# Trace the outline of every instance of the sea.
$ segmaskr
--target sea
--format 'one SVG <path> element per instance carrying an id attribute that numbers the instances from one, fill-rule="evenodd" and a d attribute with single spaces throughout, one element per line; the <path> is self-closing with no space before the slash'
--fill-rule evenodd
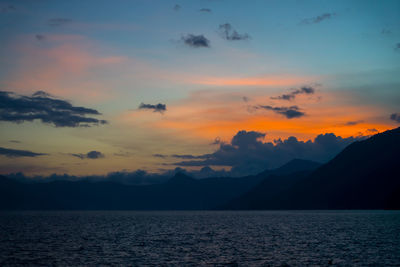
<path id="1" fill-rule="evenodd" d="M 0 213 L 0 266 L 400 266 L 400 211 L 139 211 L 8 211 Z"/>

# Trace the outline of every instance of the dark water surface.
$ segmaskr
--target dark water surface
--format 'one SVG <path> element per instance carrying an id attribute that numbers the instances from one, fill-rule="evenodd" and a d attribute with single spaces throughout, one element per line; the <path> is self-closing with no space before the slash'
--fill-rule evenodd
<path id="1" fill-rule="evenodd" d="M 400 266 L 400 212 L 392 211 L 217 211 L 181 211 L 159 212 L 111 211 L 63 211 L 41 212 L 0 212 L 0 266 L 31 265 L 54 265 L 83 266 L 113 265 L 130 266 L 159 265 L 201 265 L 278 266 L 287 265 L 302 266 L 306 265 L 375 266 Z"/>

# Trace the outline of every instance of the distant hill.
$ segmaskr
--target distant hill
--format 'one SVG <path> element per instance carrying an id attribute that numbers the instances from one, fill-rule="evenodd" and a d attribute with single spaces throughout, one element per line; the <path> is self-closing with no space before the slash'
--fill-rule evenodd
<path id="1" fill-rule="evenodd" d="M 36 209 L 40 210 L 57 209 L 92 210 L 185 210 L 218 209 L 400 209 L 400 176 L 398 171 L 400 154 L 400 127 L 351 144 L 328 163 L 321 165 L 315 162 L 297 159 L 291 161 L 279 168 L 265 171 L 257 175 L 235 178 L 222 177 L 218 178 L 194 179 L 182 173 L 178 173 L 164 183 L 149 185 L 128 185 L 107 181 L 102 182 L 80 181 L 56 181 L 45 183 L 25 183 L 4 177 L 0 177 L 0 209 Z"/>
<path id="2" fill-rule="evenodd" d="M 236 197 L 245 193 L 271 175 L 312 168 L 319 164 L 307 161 L 295 160 L 275 170 L 266 171 L 258 175 L 235 178 L 222 177 L 218 178 L 194 179 L 182 173 L 178 173 L 163 184 L 136 186 L 125 185 L 108 181 L 103 182 L 79 181 L 54 181 L 46 183 L 25 183 L 3 177 L 0 178 L 0 209 L 33 209 L 46 210 L 51 209 L 96 210 L 100 209 L 121 210 L 175 210 L 212 209 L 223 205 Z"/>
<path id="3" fill-rule="evenodd" d="M 269 177 L 248 192 L 230 202 L 223 208 L 232 209 L 400 209 L 400 203 L 400 127 L 373 136 L 366 140 L 355 142 L 347 147 L 332 160 L 310 173 L 304 172 L 292 174 L 281 177 Z"/>

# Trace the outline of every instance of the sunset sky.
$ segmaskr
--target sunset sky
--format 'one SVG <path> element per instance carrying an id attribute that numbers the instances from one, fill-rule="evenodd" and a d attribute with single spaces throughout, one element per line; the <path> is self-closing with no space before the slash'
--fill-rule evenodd
<path id="1" fill-rule="evenodd" d="M 56 1 L 36 0 L 0 1 L 0 174 L 20 172 L 30 175 L 69 174 L 75 175 L 106 174 L 110 172 L 144 170 L 150 172 L 161 172 L 178 167 L 196 170 L 209 166 L 216 170 L 236 168 L 240 175 L 278 166 L 293 158 L 301 157 L 318 161 L 326 161 L 351 141 L 400 126 L 400 1 L 347 1 L 280 1 L 231 1 L 225 0 L 161 1 L 99 1 Z"/>

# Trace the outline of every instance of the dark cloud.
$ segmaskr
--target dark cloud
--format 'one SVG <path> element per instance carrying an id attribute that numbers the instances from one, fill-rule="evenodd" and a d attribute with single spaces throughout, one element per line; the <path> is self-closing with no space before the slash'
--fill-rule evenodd
<path id="1" fill-rule="evenodd" d="M 313 87 L 309 86 L 304 86 L 306 87 L 302 87 L 299 89 L 291 90 L 293 91 L 287 94 L 283 94 L 279 96 L 275 97 L 271 97 L 271 99 L 290 100 L 288 101 L 295 99 L 296 96 L 300 94 L 313 94 L 315 93 L 315 89 Z"/>
<path id="2" fill-rule="evenodd" d="M 330 19 L 337 14 L 334 13 L 325 13 L 323 14 L 315 17 L 304 19 L 301 22 L 301 24 L 314 24 L 319 23 L 325 20 L 326 20 Z"/>
<path id="3" fill-rule="evenodd" d="M 297 118 L 304 116 L 305 116 L 305 113 L 300 111 L 299 107 L 295 106 L 285 107 L 274 107 L 267 105 L 257 105 L 259 106 L 254 106 L 255 109 L 261 109 L 270 110 L 276 113 L 284 116 L 288 119 Z"/>
<path id="4" fill-rule="evenodd" d="M 352 126 L 365 122 L 362 120 L 359 120 L 355 121 L 349 121 L 343 124 L 346 126 Z"/>
<path id="5" fill-rule="evenodd" d="M 22 143 L 20 141 L 16 140 L 9 140 L 9 142 L 14 143 Z"/>
<path id="6" fill-rule="evenodd" d="M 155 157 L 160 158 L 165 158 L 168 156 L 161 154 L 154 154 L 151 156 Z"/>
<path id="7" fill-rule="evenodd" d="M 0 155 L 13 158 L 14 157 L 35 157 L 37 156 L 48 155 L 44 153 L 36 153 L 31 151 L 25 150 L 10 149 L 6 148 L 0 147 Z"/>
<path id="8" fill-rule="evenodd" d="M 390 119 L 400 123 L 400 113 L 394 113 L 390 115 Z"/>
<path id="9" fill-rule="evenodd" d="M 181 6 L 177 4 L 173 7 L 174 12 L 175 11 L 179 11 L 181 8 Z"/>
<path id="10" fill-rule="evenodd" d="M 250 39 L 250 37 L 247 33 L 241 34 L 240 34 L 235 30 L 233 28 L 230 23 L 227 23 L 219 25 L 219 32 L 222 38 L 232 41 L 245 40 Z"/>
<path id="11" fill-rule="evenodd" d="M 45 36 L 40 34 L 36 34 L 35 37 L 38 41 L 42 41 L 45 40 Z"/>
<path id="12" fill-rule="evenodd" d="M 210 42 L 205 36 L 201 35 L 199 35 L 187 34 L 186 36 L 182 36 L 181 39 L 185 44 L 191 47 L 197 48 L 206 47 L 210 47 Z"/>
<path id="13" fill-rule="evenodd" d="M 382 35 L 388 35 L 392 33 L 392 31 L 388 29 L 382 29 L 381 32 Z"/>
<path id="14" fill-rule="evenodd" d="M 394 49 L 397 51 L 400 51 L 400 42 L 396 44 Z"/>
<path id="15" fill-rule="evenodd" d="M 54 27 L 62 26 L 66 25 L 72 22 L 72 20 L 67 18 L 53 18 L 48 20 L 48 25 L 51 26 L 56 26 Z"/>
<path id="16" fill-rule="evenodd" d="M 91 151 L 85 154 L 80 153 L 78 154 L 69 154 L 72 156 L 82 159 L 95 159 L 104 158 L 105 156 L 101 152 L 97 151 Z"/>
<path id="17" fill-rule="evenodd" d="M 147 104 L 141 103 L 139 107 L 139 109 L 149 109 L 155 111 L 153 112 L 158 112 L 162 113 L 166 111 L 166 105 L 161 103 L 155 104 L 157 105 Z"/>
<path id="18" fill-rule="evenodd" d="M 374 128 L 370 128 L 372 129 L 367 129 L 367 132 L 374 133 L 378 132 L 378 130 Z"/>
<path id="19" fill-rule="evenodd" d="M 23 96 L 10 92 L 0 91 L 0 121 L 5 121 L 19 123 L 29 121 L 39 120 L 44 123 L 52 124 L 57 127 L 88 127 L 94 125 L 105 124 L 107 121 L 90 117 L 86 117 L 86 115 L 102 115 L 96 110 L 83 107 L 78 107 L 71 105 L 68 101 L 57 99 L 42 91 L 38 91 L 31 96 Z"/>
<path id="20" fill-rule="evenodd" d="M 105 157 L 104 156 L 104 154 L 100 153 L 102 152 L 96 151 L 91 151 L 87 153 L 87 158 L 92 159 L 96 159 Z"/>
<path id="21" fill-rule="evenodd" d="M 232 166 L 231 175 L 245 175 L 253 173 L 257 173 L 266 169 L 278 167 L 295 158 L 324 162 L 328 161 L 348 145 L 357 140 L 360 140 L 366 137 L 353 137 L 343 138 L 332 133 L 322 134 L 318 135 L 314 140 L 304 141 L 300 141 L 295 137 L 290 137 L 285 140 L 278 139 L 273 142 L 262 142 L 267 134 L 253 131 L 239 131 L 232 139 L 230 144 L 225 143 L 221 143 L 215 153 L 202 155 L 206 158 L 195 160 L 188 160 L 175 163 L 175 165 L 192 167 L 195 166 Z"/>
<path id="22" fill-rule="evenodd" d="M 211 13 L 213 11 L 209 8 L 202 8 L 198 11 L 201 12 Z"/>

